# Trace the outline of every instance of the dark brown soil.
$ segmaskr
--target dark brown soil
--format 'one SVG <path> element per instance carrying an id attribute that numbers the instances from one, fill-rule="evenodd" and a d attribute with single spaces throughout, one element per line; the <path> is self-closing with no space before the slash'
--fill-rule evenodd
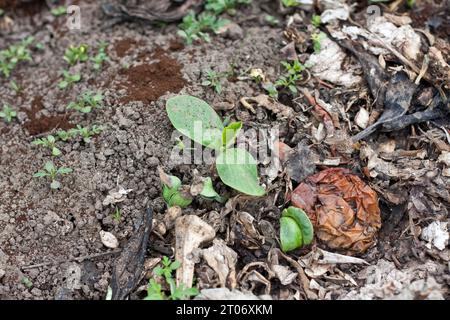
<path id="1" fill-rule="evenodd" d="M 156 62 L 149 64 L 142 64 L 123 70 L 121 76 L 125 76 L 128 81 L 124 84 L 127 89 L 127 96 L 122 99 L 122 103 L 126 103 L 132 101 L 140 101 L 148 103 L 156 100 L 167 92 L 176 93 L 180 91 L 184 87 L 186 83 L 181 72 L 182 66 L 178 61 L 168 56 L 164 50 L 160 49 L 156 49 L 153 53 L 152 57 Z"/>
<path id="2" fill-rule="evenodd" d="M 70 129 L 75 126 L 69 122 L 68 123 L 67 115 L 63 115 L 45 116 L 37 117 L 36 114 L 44 108 L 41 96 L 36 96 L 33 101 L 31 110 L 24 109 L 28 116 L 30 120 L 23 125 L 28 132 L 32 136 L 48 132 L 54 129 L 58 128 L 66 130 Z"/>
<path id="3" fill-rule="evenodd" d="M 129 38 L 125 38 L 120 40 L 115 43 L 115 49 L 117 56 L 121 58 L 125 56 L 129 51 L 139 45 L 140 43 L 134 39 Z"/>

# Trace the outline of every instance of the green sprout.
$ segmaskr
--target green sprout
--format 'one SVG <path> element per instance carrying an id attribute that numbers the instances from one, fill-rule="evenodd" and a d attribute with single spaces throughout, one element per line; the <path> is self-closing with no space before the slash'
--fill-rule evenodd
<path id="1" fill-rule="evenodd" d="M 87 127 L 83 127 L 79 125 L 78 124 L 76 129 L 71 129 L 71 130 L 74 134 L 75 132 L 82 137 L 82 138 L 85 143 L 89 143 L 91 142 L 91 138 L 95 135 L 97 135 L 103 131 L 105 129 L 101 126 L 93 125 L 91 128 Z"/>
<path id="2" fill-rule="evenodd" d="M 234 122 L 225 127 L 222 121 L 213 108 L 204 101 L 195 97 L 184 95 L 179 95 L 168 100 L 166 104 L 166 110 L 173 126 L 184 135 L 208 148 L 216 150 L 216 168 L 219 176 L 223 183 L 236 190 L 249 195 L 256 196 L 261 196 L 265 194 L 264 188 L 259 185 L 257 169 L 257 163 L 253 156 L 244 149 L 231 147 L 235 140 L 242 126 L 241 122 Z"/>
<path id="3" fill-rule="evenodd" d="M 73 66 L 74 65 L 78 62 L 84 62 L 88 60 L 88 46 L 84 44 L 81 45 L 77 47 L 75 46 L 70 46 L 65 52 L 64 56 L 64 60 L 69 63 L 69 65 Z"/>
<path id="4" fill-rule="evenodd" d="M 206 0 L 205 9 L 211 11 L 215 14 L 218 15 L 224 12 L 226 12 L 231 15 L 237 14 L 236 13 L 236 9 L 237 5 L 242 4 L 250 4 L 252 0 Z"/>
<path id="5" fill-rule="evenodd" d="M 312 242 L 314 234 L 312 223 L 304 211 L 298 208 L 294 207 L 289 207 L 283 211 L 280 220 L 280 237 L 281 247 L 284 252 L 288 252 L 309 244 Z"/>
<path id="6" fill-rule="evenodd" d="M 21 90 L 22 88 L 13 80 L 12 79 L 9 83 L 12 90 L 14 90 L 14 91 L 17 95 Z"/>
<path id="7" fill-rule="evenodd" d="M 98 53 L 95 56 L 90 58 L 90 59 L 93 63 L 93 69 L 97 71 L 98 70 L 100 70 L 104 62 L 109 60 L 109 58 L 106 52 L 106 47 L 109 45 L 105 42 L 100 42 L 99 45 Z"/>
<path id="8" fill-rule="evenodd" d="M 77 135 L 77 132 L 73 130 L 67 130 L 69 131 L 62 130 L 60 130 L 56 132 L 56 136 L 61 140 L 65 142 L 71 139 Z"/>
<path id="9" fill-rule="evenodd" d="M 315 13 L 312 17 L 311 22 L 314 27 L 319 28 L 321 24 L 321 19 L 320 15 L 315 15 Z"/>
<path id="10" fill-rule="evenodd" d="M 61 155 L 61 151 L 56 147 L 56 138 L 52 135 L 48 135 L 47 137 L 43 138 L 39 138 L 33 141 L 32 143 L 33 145 L 42 146 L 51 150 L 51 152 L 52 156 L 56 156 L 54 157 Z"/>
<path id="11" fill-rule="evenodd" d="M 36 178 L 44 177 L 48 177 L 51 181 L 50 188 L 54 190 L 59 188 L 61 187 L 61 183 L 57 180 L 58 176 L 71 173 L 73 170 L 69 168 L 64 167 L 58 168 L 50 161 L 49 161 L 45 163 L 44 168 L 43 170 L 39 171 L 32 176 Z"/>
<path id="12" fill-rule="evenodd" d="M 103 99 L 103 97 L 101 93 L 92 94 L 91 92 L 84 92 L 77 102 L 70 102 L 67 107 L 67 109 L 73 109 L 80 112 L 85 113 L 89 113 L 94 109 L 99 108 Z"/>
<path id="13" fill-rule="evenodd" d="M 272 26 L 278 26 L 280 22 L 279 19 L 278 19 L 274 16 L 270 15 L 266 15 L 264 19 L 265 19 L 266 22 Z"/>
<path id="14" fill-rule="evenodd" d="M 163 291 L 162 286 L 153 279 L 149 280 L 149 285 L 147 291 L 147 295 L 143 300 L 184 300 L 190 297 L 198 295 L 199 293 L 198 289 L 194 287 L 190 288 L 186 288 L 182 283 L 178 287 L 175 280 L 173 276 L 173 272 L 177 270 L 182 264 L 178 261 L 171 262 L 171 261 L 168 257 L 164 256 L 162 260 L 162 267 L 156 267 L 153 271 L 156 276 L 163 277 L 167 284 L 169 285 L 170 295 L 167 297 Z"/>
<path id="15" fill-rule="evenodd" d="M 179 26 L 180 30 L 178 31 L 178 35 L 185 39 L 186 43 L 190 46 L 194 41 L 201 40 L 199 39 L 209 42 L 210 38 L 207 32 L 210 31 L 217 33 L 220 28 L 229 23 L 229 20 L 218 18 L 215 15 L 208 12 L 203 12 L 196 16 L 195 12 L 191 11 L 183 18 L 182 22 Z"/>
<path id="16" fill-rule="evenodd" d="M 161 169 L 160 172 L 160 176 L 162 183 L 162 191 L 163 197 L 165 201 L 169 207 L 178 206 L 184 208 L 190 205 L 193 199 L 186 187 L 181 185 L 181 181 L 178 177 L 165 174 Z"/>
<path id="17" fill-rule="evenodd" d="M 64 89 L 73 84 L 80 81 L 81 79 L 81 75 L 79 74 L 71 74 L 67 71 L 65 70 L 64 69 L 62 73 L 64 78 L 63 80 L 59 82 L 58 86 L 61 90 Z"/>
<path id="18" fill-rule="evenodd" d="M 296 82 L 301 79 L 301 76 L 297 74 L 289 74 L 286 76 L 280 76 L 278 80 L 277 80 L 275 84 L 277 87 L 281 87 L 289 89 L 293 94 L 296 94 L 298 91 L 296 87 Z"/>
<path id="19" fill-rule="evenodd" d="M 9 46 L 8 48 L 0 51 L 0 71 L 7 79 L 11 73 L 19 62 L 24 61 L 30 61 L 32 60 L 30 51 L 29 51 L 28 47 L 34 40 L 33 36 L 29 36 L 20 42 L 20 43 Z"/>
<path id="20" fill-rule="evenodd" d="M 220 94 L 222 90 L 221 79 L 224 75 L 222 73 L 218 73 L 214 71 L 210 70 L 206 71 L 206 79 L 202 83 L 203 86 L 205 86 L 213 88 L 216 93 Z"/>
<path id="21" fill-rule="evenodd" d="M 297 0 L 282 0 L 282 4 L 286 7 L 295 7 L 299 5 L 299 1 Z"/>
<path id="22" fill-rule="evenodd" d="M 65 15 L 67 12 L 67 8 L 64 6 L 60 6 L 56 7 L 52 9 L 51 8 L 51 13 L 52 15 L 57 17 L 60 16 Z"/>
<path id="23" fill-rule="evenodd" d="M 278 90 L 276 86 L 272 83 L 271 82 L 267 82 L 262 85 L 263 89 L 265 89 L 271 98 L 278 100 Z"/>
<path id="24" fill-rule="evenodd" d="M 33 282 L 27 277 L 22 277 L 21 281 L 24 286 L 25 284 L 25 287 L 29 289 L 33 287 Z"/>
<path id="25" fill-rule="evenodd" d="M 121 217 L 121 209 L 117 206 L 115 206 L 115 209 L 113 215 L 113 219 L 117 221 L 120 221 Z"/>
<path id="26" fill-rule="evenodd" d="M 299 60 L 294 60 L 291 64 L 287 62 L 283 61 L 281 63 L 289 74 L 293 74 L 296 75 L 301 74 L 302 71 L 305 70 L 305 66 L 298 61 Z"/>
<path id="27" fill-rule="evenodd" d="M 12 109 L 9 105 L 5 104 L 3 105 L 3 109 L 4 110 L 0 111 L 0 118 L 3 118 L 6 123 L 12 123 L 10 122 L 14 119 L 13 118 L 17 117 L 17 112 Z"/>
<path id="28" fill-rule="evenodd" d="M 313 44 L 314 51 L 317 53 L 320 52 L 321 48 L 321 41 L 326 38 L 326 34 L 323 32 L 319 32 L 321 33 L 315 33 L 311 35 L 311 37 Z"/>

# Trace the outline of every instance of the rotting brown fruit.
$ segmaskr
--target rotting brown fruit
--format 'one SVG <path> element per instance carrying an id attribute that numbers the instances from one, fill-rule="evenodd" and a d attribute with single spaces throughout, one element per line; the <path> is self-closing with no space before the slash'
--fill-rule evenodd
<path id="1" fill-rule="evenodd" d="M 350 173 L 349 169 L 339 168 L 330 168 L 309 177 L 295 189 L 290 197 L 293 205 L 302 209 L 307 213 L 313 224 L 317 238 L 324 242 L 331 248 L 348 250 L 355 253 L 361 253 L 367 250 L 374 242 L 376 233 L 381 227 L 381 218 L 377 194 L 357 176 Z"/>

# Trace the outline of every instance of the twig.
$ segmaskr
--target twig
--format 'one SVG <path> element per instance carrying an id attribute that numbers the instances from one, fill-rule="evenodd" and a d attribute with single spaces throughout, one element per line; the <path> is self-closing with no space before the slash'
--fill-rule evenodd
<path id="1" fill-rule="evenodd" d="M 81 262 L 85 260 L 101 257 L 103 256 L 116 254 L 121 252 L 123 250 L 120 249 L 116 250 L 105 252 L 79 257 L 75 257 L 67 259 L 61 259 L 54 261 L 47 262 L 38 264 L 24 266 L 20 268 L 23 270 L 25 270 L 37 268 L 48 266 L 56 264 L 60 264 L 66 262 L 74 261 Z"/>

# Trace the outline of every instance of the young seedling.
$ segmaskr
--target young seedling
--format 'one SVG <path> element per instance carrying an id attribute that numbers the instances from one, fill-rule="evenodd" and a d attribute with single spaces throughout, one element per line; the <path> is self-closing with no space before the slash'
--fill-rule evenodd
<path id="1" fill-rule="evenodd" d="M 169 285 L 170 295 L 167 297 L 163 291 L 162 286 L 153 279 L 149 280 L 149 285 L 147 291 L 147 297 L 144 298 L 144 300 L 183 300 L 198 295 L 199 293 L 198 289 L 194 287 L 190 288 L 185 288 L 183 284 L 177 286 L 172 274 L 181 266 L 181 263 L 178 261 L 171 262 L 168 257 L 164 256 L 162 260 L 162 267 L 157 267 L 152 271 L 156 276 L 163 277 L 167 284 Z"/>
<path id="2" fill-rule="evenodd" d="M 98 53 L 93 57 L 91 57 L 91 61 L 93 62 L 93 69 L 97 71 L 98 70 L 100 70 L 104 62 L 109 60 L 108 56 L 106 53 L 106 47 L 109 45 L 105 42 L 100 42 L 99 45 Z"/>
<path id="3" fill-rule="evenodd" d="M 231 15 L 237 14 L 236 13 L 236 9 L 237 5 L 242 4 L 250 4 L 252 0 L 206 0 L 205 9 L 214 12 L 214 14 L 218 15 L 224 12 L 226 12 Z"/>
<path id="4" fill-rule="evenodd" d="M 37 139 L 32 142 L 33 145 L 42 146 L 47 148 L 52 151 L 51 152 L 52 156 L 56 156 L 54 157 L 61 155 L 61 151 L 56 147 L 56 139 L 53 135 L 49 135 L 45 138 L 41 138 Z"/>
<path id="5" fill-rule="evenodd" d="M 285 61 L 281 62 L 281 63 L 289 74 L 299 75 L 304 69 L 305 71 L 305 66 L 298 61 L 299 60 L 295 60 L 291 63 L 289 63 Z"/>
<path id="6" fill-rule="evenodd" d="M 265 18 L 265 20 L 269 25 L 274 26 L 278 26 L 280 22 L 279 19 L 278 19 L 274 16 L 270 15 L 266 15 Z"/>
<path id="7" fill-rule="evenodd" d="M 21 41 L 19 44 L 11 45 L 6 49 L 0 51 L 0 71 L 7 79 L 13 70 L 19 62 L 24 61 L 31 61 L 31 54 L 28 47 L 34 40 L 34 38 L 30 36 Z"/>
<path id="8" fill-rule="evenodd" d="M 179 26 L 180 30 L 178 31 L 178 35 L 185 39 L 186 43 L 190 45 L 195 41 L 201 39 L 209 43 L 210 38 L 207 32 L 212 31 L 216 33 L 220 28 L 229 23 L 229 20 L 218 18 L 215 15 L 208 12 L 203 12 L 197 16 L 192 10 L 184 17 L 182 22 Z"/>
<path id="9" fill-rule="evenodd" d="M 160 179 L 162 183 L 162 191 L 163 197 L 165 201 L 169 207 L 178 206 L 184 208 L 190 205 L 193 199 L 187 187 L 182 185 L 181 181 L 178 177 L 169 175 L 164 172 L 160 167 L 159 172 Z"/>
<path id="10" fill-rule="evenodd" d="M 12 120 L 17 116 L 17 112 L 12 109 L 9 105 L 5 104 L 3 105 L 3 109 L 4 110 L 0 111 L 0 118 L 3 118 L 6 123 L 11 123 Z"/>
<path id="11" fill-rule="evenodd" d="M 77 125 L 77 129 L 75 129 L 73 129 L 74 133 L 76 131 L 78 135 L 80 135 L 85 143 L 90 143 L 93 136 L 98 134 L 102 132 L 103 131 L 103 127 L 95 125 L 90 128 L 88 127 L 83 127 L 79 125 Z"/>
<path id="12" fill-rule="evenodd" d="M 206 71 L 206 79 L 202 83 L 203 86 L 205 86 L 213 88 L 216 93 L 220 94 L 222 90 L 221 79 L 224 75 L 222 73 L 218 73 L 214 71 L 210 70 Z"/>
<path id="13" fill-rule="evenodd" d="M 297 74 L 289 74 L 286 76 L 280 76 L 280 78 L 276 81 L 275 85 L 278 87 L 286 88 L 290 90 L 293 94 L 296 94 L 298 91 L 296 87 L 296 82 L 301 79 L 301 76 Z"/>
<path id="14" fill-rule="evenodd" d="M 321 42 L 325 37 L 326 39 L 326 34 L 323 32 L 319 32 L 321 33 L 315 33 L 311 35 L 311 37 L 313 44 L 314 51 L 317 53 L 320 52 L 321 48 Z"/>
<path id="15" fill-rule="evenodd" d="M 121 217 L 121 209 L 117 206 L 115 206 L 115 209 L 113 215 L 113 219 L 117 221 L 120 221 Z"/>
<path id="16" fill-rule="evenodd" d="M 103 99 L 103 97 L 101 93 L 97 93 L 94 95 L 90 92 L 85 92 L 77 102 L 70 102 L 68 106 L 66 107 L 69 109 L 73 109 L 80 112 L 85 113 L 89 113 L 94 109 L 95 109 L 101 106 L 100 105 Z"/>
<path id="17" fill-rule="evenodd" d="M 225 127 L 222 121 L 213 108 L 204 101 L 195 97 L 185 95 L 181 95 L 168 99 L 166 106 L 166 110 L 173 126 L 179 131 L 192 140 L 216 151 L 216 168 L 219 176 L 223 183 L 236 190 L 252 196 L 261 196 L 265 194 L 265 189 L 258 184 L 257 164 L 252 155 L 243 149 L 231 147 L 235 140 L 242 126 L 241 122 L 234 122 Z"/>
<path id="18" fill-rule="evenodd" d="M 294 207 L 289 207 L 283 211 L 280 220 L 280 237 L 281 247 L 284 252 L 294 250 L 303 246 L 311 243 L 313 239 L 314 233 L 312 224 L 308 217 L 304 211 L 298 208 Z"/>
<path id="19" fill-rule="evenodd" d="M 286 7 L 295 7 L 299 5 L 299 4 L 298 0 L 282 0 L 282 4 Z"/>
<path id="20" fill-rule="evenodd" d="M 64 56 L 64 60 L 69 63 L 70 66 L 74 65 L 78 62 L 84 62 L 88 60 L 88 46 L 84 44 L 81 45 L 77 47 L 73 46 L 71 46 L 67 49 L 66 50 Z"/>
<path id="21" fill-rule="evenodd" d="M 10 84 L 11 89 L 14 90 L 14 91 L 17 95 L 21 90 L 21 87 L 13 80 L 11 80 L 9 84 Z"/>
<path id="22" fill-rule="evenodd" d="M 56 180 L 58 176 L 71 173 L 73 170 L 70 168 L 63 167 L 59 168 L 57 168 L 51 161 L 47 161 L 44 166 L 44 170 L 39 171 L 33 175 L 37 178 L 43 177 L 47 177 L 51 180 L 50 188 L 54 190 L 59 189 L 61 185 L 59 181 L 57 180 Z"/>
<path id="23" fill-rule="evenodd" d="M 321 24 L 321 19 L 320 15 L 315 15 L 315 13 L 312 17 L 311 22 L 314 27 L 319 28 Z"/>
<path id="24" fill-rule="evenodd" d="M 67 12 L 67 8 L 64 6 L 60 6 L 56 7 L 51 10 L 51 14 L 54 16 L 58 17 L 66 14 Z"/>
<path id="25" fill-rule="evenodd" d="M 61 90 L 64 89 L 73 84 L 80 81 L 81 79 L 81 75 L 79 74 L 70 74 L 68 71 L 64 70 L 63 71 L 63 75 L 64 79 L 63 80 L 59 82 L 58 86 Z"/>
<path id="26" fill-rule="evenodd" d="M 272 99 L 278 100 L 278 92 L 277 88 L 273 83 L 269 82 L 262 84 L 263 90 L 264 88 Z"/>
<path id="27" fill-rule="evenodd" d="M 61 140 L 65 142 L 71 139 L 77 135 L 77 131 L 72 129 L 72 130 L 67 131 L 63 130 L 60 130 L 56 132 L 56 136 Z"/>

